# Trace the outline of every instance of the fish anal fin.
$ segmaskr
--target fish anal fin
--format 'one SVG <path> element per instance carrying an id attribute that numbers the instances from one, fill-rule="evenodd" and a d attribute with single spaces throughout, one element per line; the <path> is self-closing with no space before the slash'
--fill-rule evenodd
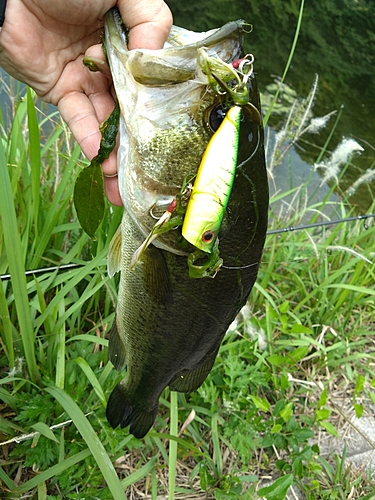
<path id="1" fill-rule="evenodd" d="M 115 428 L 119 425 L 123 428 L 130 426 L 129 432 L 139 439 L 144 437 L 150 429 L 155 421 L 158 409 L 158 404 L 150 410 L 144 410 L 133 403 L 127 394 L 127 392 L 122 381 L 115 388 L 111 394 L 107 404 L 106 415 L 108 421 L 113 428 Z"/>
<path id="2" fill-rule="evenodd" d="M 109 276 L 112 277 L 119 271 L 121 270 L 122 254 L 122 238 L 121 223 L 109 244 L 107 264 L 107 271 Z"/>
<path id="3" fill-rule="evenodd" d="M 121 338 L 118 331 L 117 320 L 116 316 L 109 334 L 110 336 L 109 340 L 108 355 L 110 360 L 114 366 L 116 370 L 120 371 L 125 368 L 126 360 L 126 351 L 124 343 Z"/>
<path id="4" fill-rule="evenodd" d="M 169 385 L 170 389 L 176 391 L 186 393 L 192 392 L 199 388 L 202 384 L 210 372 L 215 361 L 215 357 L 207 356 L 201 364 L 197 367 L 190 371 L 182 371 L 173 379 Z"/>

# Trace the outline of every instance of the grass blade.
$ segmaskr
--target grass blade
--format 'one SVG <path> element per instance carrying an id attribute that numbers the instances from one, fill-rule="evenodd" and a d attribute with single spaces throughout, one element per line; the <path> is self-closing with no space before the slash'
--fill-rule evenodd
<path id="1" fill-rule="evenodd" d="M 29 155 L 32 177 L 32 186 L 34 222 L 35 228 L 35 234 L 38 234 L 38 218 L 40 202 L 40 189 L 41 167 L 40 138 L 38 121 L 32 92 L 28 86 L 27 91 L 27 113 L 28 121 L 29 143 Z"/>
<path id="2" fill-rule="evenodd" d="M 300 7 L 298 20 L 293 41 L 288 60 L 285 67 L 279 86 L 263 120 L 263 124 L 264 128 L 267 124 L 273 109 L 273 107 L 277 99 L 290 66 L 293 59 L 294 54 L 298 39 L 302 22 L 302 18 L 304 9 L 304 0 L 301 0 L 301 4 Z"/>
<path id="3" fill-rule="evenodd" d="M 218 415 L 216 414 L 212 417 L 211 422 L 212 439 L 214 451 L 214 461 L 216 465 L 218 479 L 221 477 L 222 473 L 223 465 L 221 453 L 219 437 L 218 430 Z"/>
<path id="4" fill-rule="evenodd" d="M 154 469 L 154 466 L 157 461 L 157 457 L 155 456 L 150 459 L 145 465 L 138 470 L 137 470 L 128 477 L 122 480 L 121 479 L 121 484 L 124 489 L 137 482 L 144 478 L 147 474 L 151 473 Z"/>
<path id="5" fill-rule="evenodd" d="M 36 487 L 43 482 L 59 474 L 65 470 L 71 467 L 90 456 L 90 451 L 88 448 L 74 455 L 51 467 L 47 470 L 40 473 L 36 476 L 30 480 L 17 487 L 14 491 L 17 493 L 24 493 L 29 491 Z"/>
<path id="6" fill-rule="evenodd" d="M 0 281 L 0 316 L 1 324 L 2 328 L 0 330 L 2 333 L 6 356 L 7 356 L 10 368 L 14 368 L 14 358 L 15 360 L 13 345 L 12 326 L 11 322 L 5 294 L 2 282 Z"/>
<path id="7" fill-rule="evenodd" d="M 0 479 L 7 487 L 11 491 L 15 489 L 15 485 L 11 478 L 9 478 L 9 477 L 2 468 L 1 466 L 0 469 Z"/>
<path id="8" fill-rule="evenodd" d="M 79 357 L 74 360 L 82 370 L 91 384 L 95 392 L 104 408 L 106 407 L 106 399 L 102 388 L 95 374 L 92 369 L 89 365 L 86 360 L 81 357 Z"/>
<path id="9" fill-rule="evenodd" d="M 177 460 L 177 441 L 171 440 L 169 442 L 169 475 L 168 473 L 169 481 L 169 500 L 173 500 L 175 497 L 176 466 Z M 170 430 L 171 436 L 178 436 L 178 397 L 177 392 L 171 390 L 170 397 Z"/>
<path id="10" fill-rule="evenodd" d="M 111 461 L 103 445 L 88 420 L 85 416 L 82 411 L 69 395 L 59 388 L 55 387 L 51 387 L 46 389 L 60 404 L 64 409 L 72 420 L 89 448 L 113 496 L 113 500 L 127 500 L 122 486 Z"/>
<path id="11" fill-rule="evenodd" d="M 26 285 L 26 281 L 24 263 L 22 255 L 20 235 L 19 235 L 11 185 L 5 154 L 2 141 L 0 141 L 0 214 L 2 221 L 5 247 L 6 251 L 14 294 L 16 308 L 21 336 L 26 360 L 29 372 L 30 380 L 33 382 L 39 378 L 38 368 L 36 362 L 34 344 L 35 344 L 35 335 L 32 323 Z"/>

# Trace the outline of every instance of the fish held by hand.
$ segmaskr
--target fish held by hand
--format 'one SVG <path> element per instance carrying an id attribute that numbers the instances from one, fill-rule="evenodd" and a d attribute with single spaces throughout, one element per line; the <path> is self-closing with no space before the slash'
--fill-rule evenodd
<path id="1" fill-rule="evenodd" d="M 212 367 L 225 332 L 247 300 L 256 278 L 266 235 L 268 203 L 268 190 L 258 92 L 254 75 L 242 51 L 244 21 L 236 21 L 206 33 L 196 33 L 173 26 L 163 50 L 127 50 L 127 32 L 117 10 L 113 9 L 105 17 L 105 47 L 121 111 L 118 157 L 119 173 L 119 187 L 124 207 L 122 223 L 109 248 L 108 270 L 111 275 L 121 270 L 116 318 L 110 333 L 109 357 L 117 371 L 126 368 L 126 376 L 115 388 L 108 401 L 107 418 L 112 426 L 130 427 L 130 432 L 140 439 L 152 426 L 157 414 L 159 397 L 165 388 L 186 393 L 196 390 L 204 381 Z M 192 226 L 201 224 L 196 215 L 190 216 L 187 211 L 194 187 L 185 190 L 186 184 L 195 184 L 208 145 L 228 112 L 238 106 L 242 113 L 235 112 L 236 152 L 229 154 L 233 162 L 229 178 L 217 182 L 215 189 L 225 201 L 216 233 L 214 246 L 207 252 L 183 237 L 182 229 L 186 216 Z M 220 154 L 215 155 L 209 166 L 213 180 L 220 169 Z M 226 197 L 222 193 L 228 183 L 232 184 Z M 210 278 L 197 279 L 190 276 L 194 274 Z"/>

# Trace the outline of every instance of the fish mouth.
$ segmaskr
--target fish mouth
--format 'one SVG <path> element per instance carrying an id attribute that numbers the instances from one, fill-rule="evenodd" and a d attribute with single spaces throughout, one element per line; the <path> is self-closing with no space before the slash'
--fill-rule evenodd
<path id="1" fill-rule="evenodd" d="M 128 30 L 121 17 L 118 9 L 114 8 L 107 13 L 105 19 L 105 48 L 121 110 L 120 129 L 120 139 L 118 155 L 120 193 L 125 209 L 145 238 L 156 224 L 151 212 L 156 206 L 155 214 L 164 207 L 167 208 L 180 189 L 186 176 L 196 174 L 212 133 L 206 129 L 205 112 L 221 99 L 211 87 L 207 76 L 201 71 L 198 62 L 199 50 L 203 48 L 208 57 L 217 58 L 227 64 L 242 57 L 243 34 L 247 25 L 243 20 L 230 22 L 222 27 L 202 33 L 193 32 L 173 25 L 163 49 L 156 50 L 142 49 L 128 50 Z M 176 230 L 159 236 L 152 244 L 162 249 L 180 255 L 187 255 L 192 250 L 181 249 Z"/>
<path id="2" fill-rule="evenodd" d="M 209 55 L 215 55 L 227 63 L 239 58 L 242 50 L 243 33 L 245 28 L 248 24 L 243 20 L 232 21 L 219 28 L 200 33 L 173 26 L 172 27 L 163 49 L 156 50 L 142 49 L 134 49 L 129 51 L 127 47 L 128 37 L 128 29 L 124 23 L 117 8 L 113 8 L 105 15 L 105 27 L 106 51 L 113 51 L 114 55 L 128 68 L 135 80 L 145 85 L 157 86 L 168 85 L 193 79 L 196 73 L 196 58 L 197 50 L 202 47 L 206 48 Z M 183 59 L 183 68 L 181 63 Z"/>

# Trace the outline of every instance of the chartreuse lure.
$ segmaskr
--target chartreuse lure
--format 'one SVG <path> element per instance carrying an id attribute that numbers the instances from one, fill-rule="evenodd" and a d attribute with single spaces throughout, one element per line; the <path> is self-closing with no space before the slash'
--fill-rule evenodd
<path id="1" fill-rule="evenodd" d="M 211 139 L 202 158 L 186 210 L 182 228 L 182 235 L 187 241 L 197 248 L 205 252 L 211 253 L 218 235 L 232 189 L 237 165 L 239 134 L 241 115 L 241 106 L 233 106 L 227 112 L 220 126 Z"/>

